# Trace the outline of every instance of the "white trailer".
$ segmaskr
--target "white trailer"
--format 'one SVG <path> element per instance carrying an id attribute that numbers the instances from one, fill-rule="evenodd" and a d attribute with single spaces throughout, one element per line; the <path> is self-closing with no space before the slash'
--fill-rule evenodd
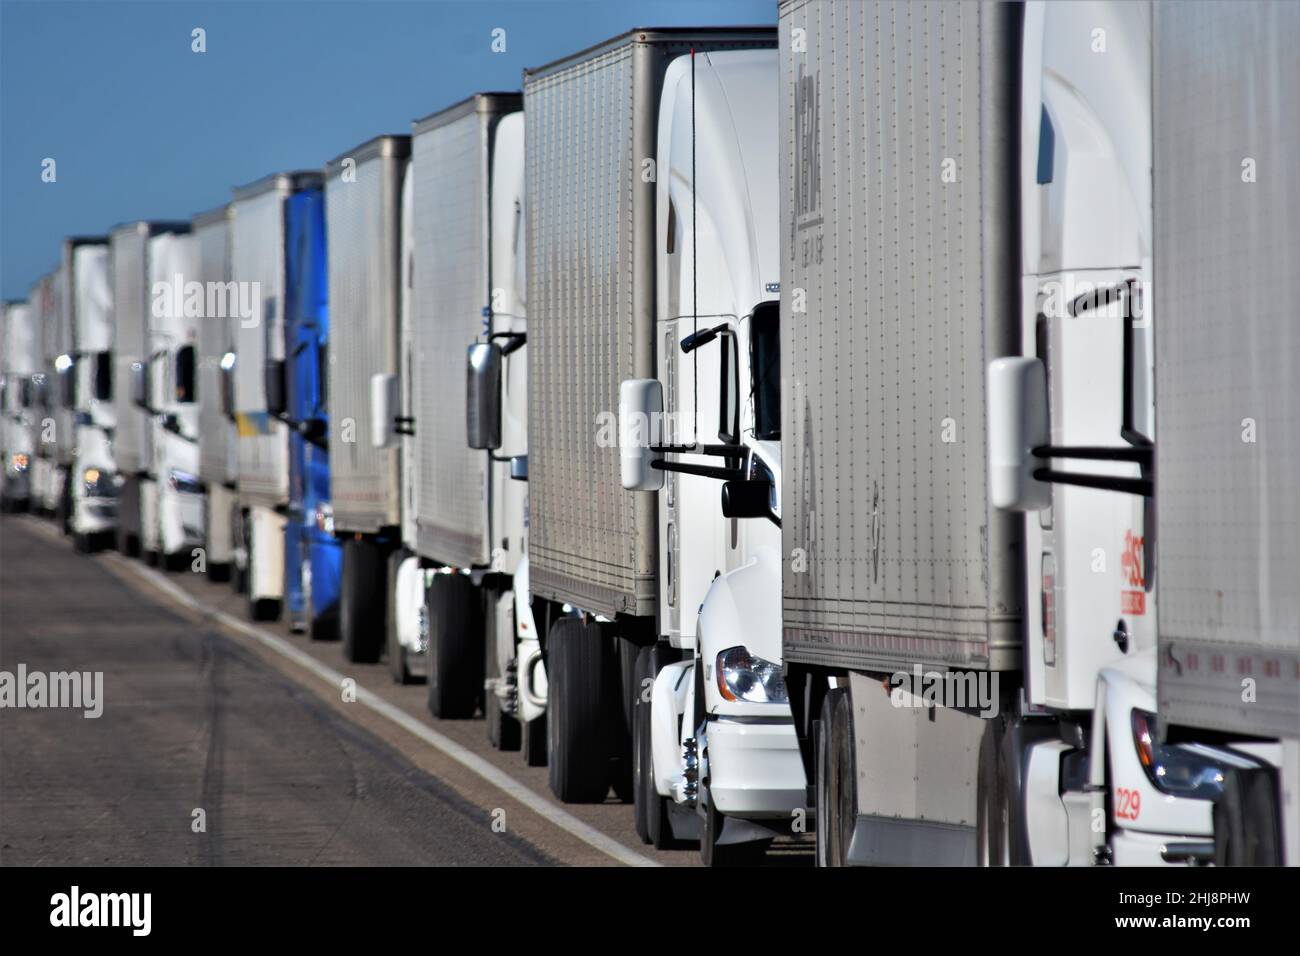
<path id="1" fill-rule="evenodd" d="M 150 284 L 149 239 L 157 235 L 186 233 L 189 223 L 153 221 L 136 221 L 115 227 L 110 234 L 110 260 L 113 306 L 113 400 L 115 421 L 112 451 L 120 479 L 117 536 L 118 551 L 133 557 L 142 554 L 144 541 L 143 506 L 157 497 L 147 485 L 153 481 L 154 450 L 151 417 L 147 411 L 147 368 L 149 360 L 148 328 L 152 302 Z"/>
<path id="2" fill-rule="evenodd" d="M 802 829 L 806 820 L 804 773 L 782 677 L 779 599 L 781 577 L 779 291 L 777 51 L 719 50 L 678 57 L 668 64 L 660 103 L 657 146 L 656 378 L 624 382 L 620 412 L 624 487 L 658 492 L 659 642 L 639 651 L 635 684 L 651 688 L 633 709 L 634 795 L 638 833 L 655 846 L 698 835 L 703 859 L 709 866 L 759 858 L 772 837 Z"/>
<path id="3" fill-rule="evenodd" d="M 205 314 L 199 326 L 197 379 L 199 412 L 198 419 L 199 477 L 205 491 L 204 539 L 206 574 L 213 581 L 229 581 L 235 558 L 238 517 L 238 438 L 233 411 L 233 373 L 236 354 L 236 332 L 239 317 L 229 303 L 237 301 L 238 291 L 231 283 L 230 256 L 230 206 L 224 205 L 192 217 L 191 228 L 198 246 L 197 279 L 206 288 L 222 288 L 225 307 L 214 310 L 217 314 Z"/>
<path id="4" fill-rule="evenodd" d="M 118 515 L 117 474 L 111 444 L 116 414 L 112 402 L 112 347 L 113 331 L 108 239 L 104 237 L 77 237 L 63 241 L 64 307 L 73 338 L 73 366 L 74 458 L 69 475 L 69 529 L 79 550 L 88 551 L 110 543 L 115 536 Z"/>
<path id="5" fill-rule="evenodd" d="M 338 626 L 346 658 L 355 662 L 377 662 L 385 648 L 388 613 L 387 563 L 390 552 L 400 544 L 403 519 L 402 484 L 403 453 L 392 438 L 404 378 L 413 370 L 398 363 L 401 345 L 402 207 L 403 181 L 410 152 L 409 136 L 379 136 L 330 161 L 324 171 L 330 315 L 328 363 L 330 418 L 329 451 L 334 530 L 344 543 Z"/>
<path id="6" fill-rule="evenodd" d="M 277 620 L 281 612 L 284 598 L 284 556 L 286 515 L 289 502 L 288 427 L 269 411 L 266 384 L 267 360 L 284 360 L 284 312 L 287 290 L 285 255 L 287 198 L 298 189 L 319 188 L 322 176 L 313 170 L 272 174 L 233 191 L 230 207 L 230 275 L 241 304 L 250 304 L 249 314 L 234 317 L 233 409 L 237 432 L 237 491 L 239 522 L 235 541 L 236 585 L 247 590 L 250 613 L 254 620 Z"/>
<path id="7" fill-rule="evenodd" d="M 519 749 L 517 705 L 511 673 L 516 654 L 515 575 L 524 554 L 526 484 L 510 481 L 510 456 L 492 453 L 502 446 L 500 402 L 505 397 L 510 454 L 525 452 L 525 334 L 518 256 L 522 241 L 523 127 L 519 93 L 482 93 L 413 123 L 411 181 L 414 274 L 412 291 L 415 376 L 411 376 L 413 452 L 403 477 L 417 485 L 406 498 L 414 503 L 414 538 L 407 547 L 427 568 L 427 652 L 419 667 L 427 678 L 429 708 L 436 717 L 468 717 L 481 707 L 486 717 L 489 737 L 501 749 Z M 447 343 L 469 344 L 477 339 L 494 363 L 492 434 L 470 446 L 466 435 L 468 403 L 464 351 Z M 414 569 L 411 556 L 394 579 L 399 593 Z M 404 629 L 408 651 L 413 628 Z"/>
<path id="8" fill-rule="evenodd" d="M 658 645 L 664 613 L 659 600 L 659 521 L 656 495 L 627 495 L 622 487 L 617 420 L 621 382 L 655 377 L 658 335 L 656 277 L 660 257 L 658 226 L 660 99 L 671 62 L 695 52 L 772 46 L 772 31 L 752 28 L 637 30 L 524 75 L 528 336 L 528 582 L 545 662 L 549 777 L 553 793 L 567 802 L 601 801 L 612 787 L 626 800 L 633 792 L 632 724 L 639 695 L 635 669 L 642 647 Z"/>
<path id="9" fill-rule="evenodd" d="M 1160 610 L 1158 624 L 1158 738 L 1152 741 L 1153 780 L 1187 786 L 1189 777 L 1217 795 L 1213 815 L 1216 864 L 1300 865 L 1300 522 L 1300 329 L 1294 305 L 1300 297 L 1300 195 L 1291 166 L 1300 146 L 1300 8 L 1286 3 L 1156 4 L 1152 72 L 1155 269 L 1154 294 L 1163 318 L 1156 337 L 1156 459 L 1155 578 Z"/>
<path id="10" fill-rule="evenodd" d="M 0 479 L 0 509 L 6 512 L 27 510 L 30 506 L 31 488 L 31 469 L 35 448 L 33 438 L 37 417 L 35 376 L 40 364 L 39 338 L 35 312 L 27 301 L 4 303 L 3 323 L 0 327 L 0 456 L 3 460 L 3 475 Z"/>
<path id="11" fill-rule="evenodd" d="M 152 459 L 147 467 L 151 478 L 141 488 L 141 524 L 143 548 L 147 560 L 155 560 L 168 570 L 183 570 L 192 566 L 203 539 L 204 500 L 198 465 L 197 342 L 207 303 L 206 291 L 198 283 L 198 244 L 193 236 L 178 231 L 154 236 L 148 240 L 149 292 L 148 344 L 144 405 L 150 417 Z"/>

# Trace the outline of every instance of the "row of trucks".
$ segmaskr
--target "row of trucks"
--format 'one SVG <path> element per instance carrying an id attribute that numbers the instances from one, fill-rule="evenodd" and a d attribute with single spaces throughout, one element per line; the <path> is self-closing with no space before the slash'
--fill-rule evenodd
<path id="1" fill-rule="evenodd" d="M 1287 307 L 1299 290 L 1300 196 L 1284 165 L 1297 150 L 1300 7 L 1271 3 L 912 3 L 779 0 L 777 27 L 638 29 L 524 74 L 521 92 L 479 93 L 307 171 L 269 175 L 188 223 L 128 223 L 105 240 L 70 240 L 61 271 L 3 314 L 4 507 L 60 508 L 87 547 L 113 535 L 123 551 L 234 582 L 255 620 L 287 619 L 314 639 L 338 639 L 349 662 L 387 661 L 395 681 L 423 683 L 437 719 L 483 718 L 491 744 L 546 768 L 557 800 L 632 803 L 638 836 L 659 849 L 696 842 L 707 865 L 757 862 L 774 839 L 814 833 L 818 864 L 1224 864 L 1300 862 L 1300 331 Z M 68 450 L 39 434 L 47 404 L 73 412 Z M 76 383 L 63 404 L 48 384 L 63 375 Z"/>

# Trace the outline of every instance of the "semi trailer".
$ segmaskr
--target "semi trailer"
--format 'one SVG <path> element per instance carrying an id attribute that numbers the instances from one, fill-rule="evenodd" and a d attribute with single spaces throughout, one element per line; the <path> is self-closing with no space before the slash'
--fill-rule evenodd
<path id="1" fill-rule="evenodd" d="M 400 366 L 403 178 L 410 153 L 410 137 L 386 134 L 372 139 L 326 164 L 324 177 L 330 331 L 327 348 L 330 420 L 328 443 L 334 534 L 343 541 L 338 626 L 345 657 L 352 662 L 378 662 L 386 644 L 388 611 L 387 560 L 400 541 L 403 516 L 401 489 L 402 452 L 389 441 L 403 379 L 412 369 Z"/>
<path id="2" fill-rule="evenodd" d="M 341 559 L 341 547 L 331 528 L 326 359 L 329 332 L 327 262 L 323 189 L 317 187 L 300 189 L 286 200 L 285 215 L 286 240 L 285 251 L 286 286 L 283 359 L 267 358 L 268 406 L 288 427 L 289 500 L 285 536 L 286 596 L 291 627 L 321 641 L 336 638 Z"/>
<path id="3" fill-rule="evenodd" d="M 277 620 L 282 612 L 285 590 L 285 532 L 289 500 L 288 429 L 272 410 L 268 387 L 268 361 L 284 361 L 285 313 L 290 287 L 287 270 L 289 234 L 288 215 L 289 200 L 300 191 L 321 188 L 321 175 L 313 170 L 272 174 L 233 191 L 230 209 L 230 274 L 239 295 L 240 313 L 234 320 L 236 345 L 233 375 L 233 410 L 237 429 L 238 497 L 235 557 L 237 584 L 246 588 L 250 614 L 254 620 Z"/>
<path id="4" fill-rule="evenodd" d="M 31 468 L 35 449 L 34 440 L 37 417 L 36 387 L 33 381 L 39 366 L 39 336 L 35 312 L 27 301 L 12 301 L 4 303 L 0 366 L 0 454 L 3 459 L 3 475 L 0 479 L 0 510 L 8 512 L 29 510 L 31 496 Z"/>
<path id="5" fill-rule="evenodd" d="M 1300 865 L 1300 541 L 1300 330 L 1294 308 L 1300 293 L 1300 194 L 1289 166 L 1300 145 L 1300 59 L 1300 8 L 1284 3 L 1155 4 L 1152 66 L 1155 298 L 1159 306 L 1155 361 L 1156 413 L 1154 542 L 1147 541 L 1147 568 L 1154 564 L 1158 617 L 1157 728 L 1149 728 L 1147 775 L 1160 791 L 1196 785 L 1213 796 L 1214 861 L 1220 865 Z"/>
<path id="6" fill-rule="evenodd" d="M 148 238 L 149 298 L 147 357 L 136 402 L 147 413 L 151 455 L 146 464 L 148 478 L 140 488 L 142 550 L 147 561 L 176 572 L 195 565 L 196 549 L 203 547 L 204 494 L 199 476 L 197 364 L 197 340 L 204 313 L 198 306 L 193 284 L 198 271 L 198 245 L 188 230 L 161 234 Z"/>
<path id="7" fill-rule="evenodd" d="M 69 313 L 65 321 L 72 330 L 73 345 L 71 370 L 74 456 L 68 476 L 68 529 L 78 550 L 91 552 L 112 543 L 117 525 L 117 471 L 112 452 L 115 417 L 112 401 L 112 296 L 109 278 L 109 253 L 107 237 L 77 237 L 64 240 L 62 263 L 64 279 L 63 308 Z"/>
<path id="8" fill-rule="evenodd" d="M 234 567 L 237 520 L 238 439 L 233 414 L 233 381 L 237 312 L 229 306 L 239 298 L 231 279 L 230 254 L 230 205 L 226 204 L 193 216 L 191 228 L 197 247 L 197 279 L 206 289 L 221 290 L 223 306 L 204 316 L 199 326 L 197 343 L 198 435 L 198 476 L 205 492 L 203 529 L 206 577 L 215 582 L 229 581 Z"/>
<path id="9" fill-rule="evenodd" d="M 710 866 L 757 858 L 774 836 L 794 831 L 805 806 L 804 774 L 781 673 L 780 588 L 780 429 L 777 51 L 767 49 L 710 51 L 673 59 L 664 77 L 657 138 L 656 376 L 622 383 L 619 416 L 623 487 L 657 494 L 659 641 L 639 650 L 634 683 L 649 690 L 633 707 L 634 797 L 637 830 L 646 841 L 662 847 L 681 837 L 698 837 L 703 859 Z"/>
<path id="10" fill-rule="evenodd" d="M 115 423 L 112 450 L 119 477 L 119 502 L 117 532 L 117 550 L 132 557 L 142 555 L 146 538 L 142 507 L 157 500 L 151 487 L 155 459 L 153 419 L 147 409 L 147 370 L 150 363 L 149 325 L 153 300 L 151 286 L 150 239 L 163 235 L 183 235 L 190 228 L 188 222 L 136 221 L 117 226 L 111 232 L 109 241 L 113 311 L 113 338 L 112 397 Z"/>
<path id="11" fill-rule="evenodd" d="M 486 444 L 467 444 L 468 391 L 463 346 L 477 339 L 489 346 L 500 378 L 502 361 L 507 365 L 504 397 L 496 386 L 492 398 L 507 397 L 506 426 L 513 429 L 511 451 L 523 453 L 525 331 L 515 254 L 520 244 L 523 154 L 519 93 L 480 93 L 413 123 L 410 175 L 413 258 L 409 360 L 416 372 L 407 377 L 413 410 L 409 422 L 411 456 L 404 462 L 403 481 L 416 483 L 403 500 L 413 503 L 413 536 L 393 558 L 396 608 L 410 607 L 402 592 L 415 580 L 425 583 L 425 660 L 418 666 L 428 682 L 428 707 L 436 717 L 470 717 L 481 707 L 492 743 L 506 750 L 519 749 L 517 703 L 508 679 L 516 644 L 514 577 L 523 554 L 525 485 L 510 480 L 509 458 L 482 448 L 501 446 L 494 434 Z M 389 621 L 395 653 L 410 660 L 422 635 L 406 621 Z M 498 404 L 494 423 L 499 433 L 502 417 Z M 410 667 L 395 660 L 394 675 Z"/>
<path id="12" fill-rule="evenodd" d="M 772 47 L 774 36 L 763 28 L 636 30 L 524 74 L 528 337 L 528 584 L 545 664 L 549 783 L 556 796 L 567 802 L 602 801 L 612 786 L 623 800 L 633 797 L 632 727 L 635 703 L 642 691 L 636 680 L 640 649 L 659 645 L 667 618 L 660 601 L 658 497 L 627 494 L 622 487 L 617 414 L 621 382 L 655 377 L 658 346 L 657 270 L 663 255 L 657 217 L 661 160 L 661 96 L 671 63 L 692 53 Z"/>

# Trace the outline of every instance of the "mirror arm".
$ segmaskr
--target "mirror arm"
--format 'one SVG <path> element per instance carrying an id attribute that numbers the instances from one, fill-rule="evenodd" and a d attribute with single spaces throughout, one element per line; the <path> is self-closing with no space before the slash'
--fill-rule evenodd
<path id="1" fill-rule="evenodd" d="M 526 344 L 526 333 L 512 332 L 499 332 L 490 336 L 489 341 L 500 339 L 504 339 L 509 340 L 502 347 L 501 352 L 502 356 L 507 356 L 522 347 Z"/>
<path id="2" fill-rule="evenodd" d="M 1153 482 L 1152 478 L 1127 478 L 1112 476 L 1093 475 L 1056 471 L 1046 467 L 1034 469 L 1033 478 L 1041 482 L 1099 489 L 1150 497 L 1154 494 Z"/>
<path id="3" fill-rule="evenodd" d="M 744 469 L 701 465 L 661 460 L 656 460 L 649 463 L 652 469 L 719 479 L 725 481 L 745 479 Z"/>

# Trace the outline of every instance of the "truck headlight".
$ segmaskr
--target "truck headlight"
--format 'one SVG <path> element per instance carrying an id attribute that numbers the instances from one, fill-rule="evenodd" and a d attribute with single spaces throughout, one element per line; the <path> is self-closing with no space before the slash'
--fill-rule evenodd
<path id="1" fill-rule="evenodd" d="M 717 684 L 720 692 L 725 700 L 764 703 L 787 703 L 788 696 L 783 674 L 780 666 L 750 653 L 743 645 L 722 650 L 718 655 L 716 663 Z"/>
<path id="2" fill-rule="evenodd" d="M 85 496 L 91 498 L 104 498 L 117 497 L 119 484 L 116 480 L 116 476 L 95 467 L 91 467 L 84 470 L 82 477 L 84 492 Z"/>
<path id="3" fill-rule="evenodd" d="M 1134 708 L 1132 712 L 1132 729 L 1139 760 L 1147 777 L 1156 788 L 1166 794 L 1191 799 L 1214 800 L 1222 793 L 1224 777 L 1229 764 L 1235 762 L 1230 755 L 1220 750 L 1193 744 L 1163 744 L 1158 741 L 1156 730 L 1156 714 Z M 1253 766 L 1250 762 L 1243 759 L 1242 765 Z"/>
<path id="4" fill-rule="evenodd" d="M 16 453 L 11 456 L 11 463 L 14 470 L 18 472 L 26 471 L 29 461 L 28 455 L 21 453 Z"/>

